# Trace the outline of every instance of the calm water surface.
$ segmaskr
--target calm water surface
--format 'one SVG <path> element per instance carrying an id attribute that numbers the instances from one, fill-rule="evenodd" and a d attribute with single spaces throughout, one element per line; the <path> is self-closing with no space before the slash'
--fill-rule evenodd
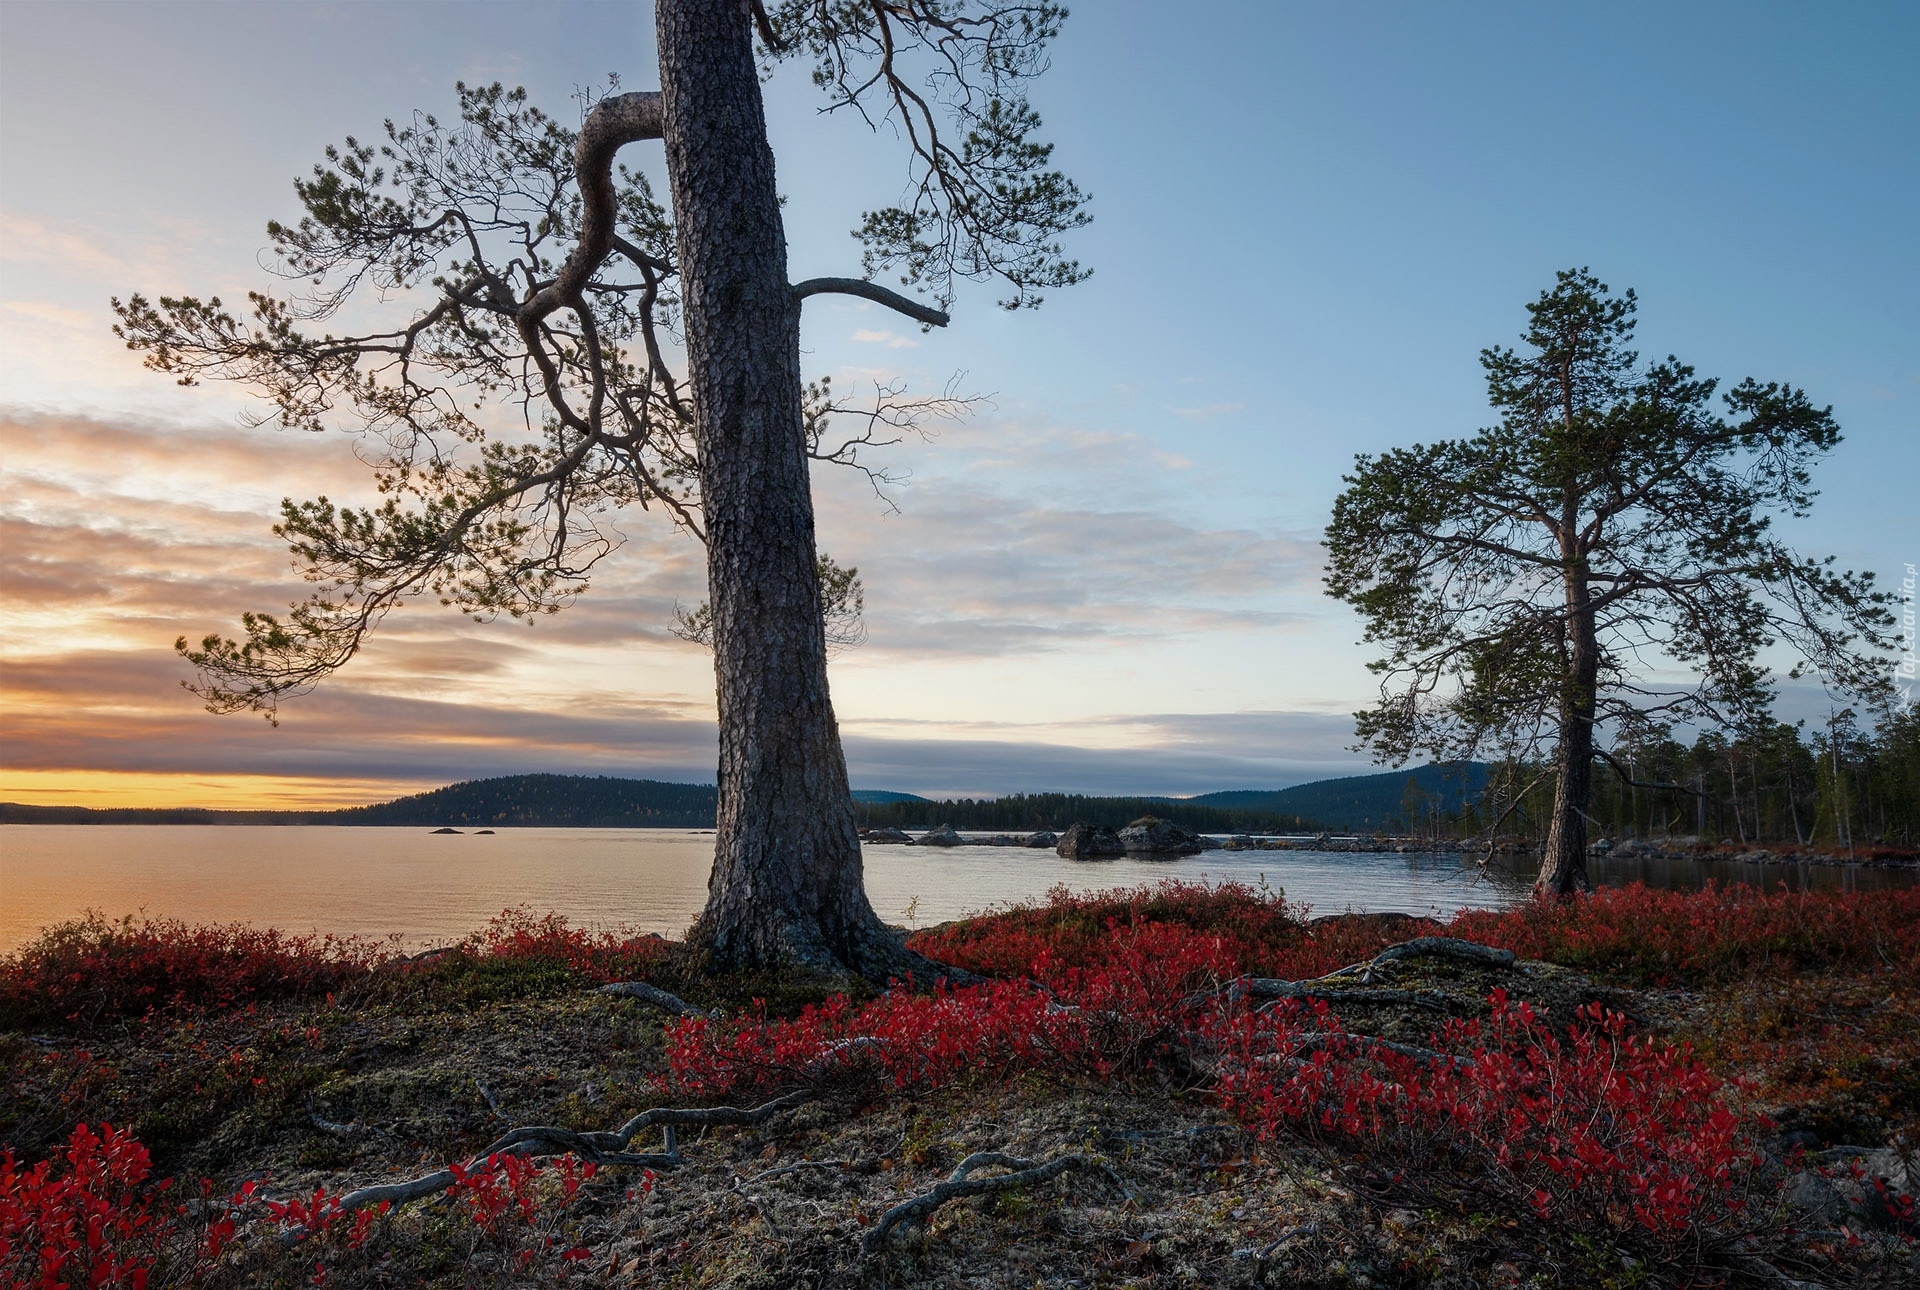
<path id="1" fill-rule="evenodd" d="M 703 906 L 714 844 L 711 831 L 509 828 L 492 835 L 434 835 L 422 828 L 0 825 L 0 953 L 12 951 L 44 927 L 93 908 L 111 916 L 139 912 L 200 922 L 241 922 L 284 929 L 399 937 L 413 949 L 457 940 L 509 906 L 559 912 L 578 925 L 631 927 L 677 936 Z M 923 926 L 1002 904 L 1039 897 L 1056 884 L 1089 891 L 1174 878 L 1190 881 L 1266 883 L 1320 913 L 1362 910 L 1447 914 L 1463 907 L 1500 907 L 1524 898 L 1532 876 L 1523 860 L 1483 872 L 1457 856 L 1310 852 L 1214 852 L 1171 860 L 1067 861 L 1048 850 L 973 847 L 939 850 L 881 845 L 866 850 L 867 888 L 883 919 Z M 1692 888 L 1711 880 L 1769 886 L 1876 888 L 1915 884 L 1913 872 L 1647 861 L 1594 863 L 1595 881 Z"/>

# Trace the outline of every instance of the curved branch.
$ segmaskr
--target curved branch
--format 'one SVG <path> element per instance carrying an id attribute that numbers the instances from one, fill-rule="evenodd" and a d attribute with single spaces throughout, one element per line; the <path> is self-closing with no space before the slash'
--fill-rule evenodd
<path id="1" fill-rule="evenodd" d="M 614 154 L 628 143 L 664 137 L 663 97 L 656 91 L 627 93 L 602 100 L 589 112 L 575 144 L 575 169 L 583 204 L 580 238 L 553 281 L 531 295 L 520 310 L 519 324 L 524 337 L 547 315 L 564 305 L 583 307 L 584 286 L 614 247 L 618 210 L 612 174 Z"/>
<path id="2" fill-rule="evenodd" d="M 816 294 L 845 294 L 860 297 L 894 310 L 928 326 L 947 327 L 951 319 L 947 313 L 921 304 L 890 289 L 867 280 L 836 277 L 821 277 L 807 280 L 792 287 L 794 298 L 799 301 Z"/>

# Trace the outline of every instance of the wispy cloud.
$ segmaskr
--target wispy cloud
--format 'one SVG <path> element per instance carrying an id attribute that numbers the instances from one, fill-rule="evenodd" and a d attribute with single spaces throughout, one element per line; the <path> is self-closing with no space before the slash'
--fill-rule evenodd
<path id="1" fill-rule="evenodd" d="M 894 349 L 917 348 L 920 342 L 912 338 L 898 335 L 886 329 L 860 329 L 851 334 L 854 342 L 880 344 Z"/>
<path id="2" fill-rule="evenodd" d="M 268 527 L 280 494 L 364 496 L 369 475 L 339 436 L 18 414 L 0 417 L 0 586 L 4 764 L 41 784 L 65 775 L 266 778 L 307 800 L 318 782 L 409 785 L 540 769 L 711 781 L 715 743 L 708 655 L 668 634 L 673 608 L 704 599 L 704 554 L 698 545 L 638 512 L 627 521 L 628 542 L 575 606 L 534 626 L 478 625 L 429 604 L 394 615 L 350 670 L 285 709 L 282 726 L 207 714 L 179 684 L 189 669 L 168 648 L 175 636 L 230 629 L 241 609 L 276 609 L 305 590 Z M 1340 763 L 1344 718 L 1237 715 L 1049 717 L 1030 726 L 885 717 L 903 695 L 939 710 L 938 668 L 1064 662 L 1125 643 L 1292 629 L 1321 564 L 1318 546 L 1302 536 L 1210 523 L 1204 503 L 1150 483 L 1170 476 L 1149 442 L 1101 430 L 972 427 L 937 445 L 904 444 L 902 465 L 919 472 L 899 514 L 886 516 L 854 473 L 822 469 L 816 488 L 824 544 L 867 579 L 869 644 L 850 661 L 870 699 L 842 707 L 850 760 L 859 783 L 918 791 L 1003 792 L 1048 786 L 1098 791 L 1177 792 L 1295 782 Z M 950 716 L 996 705 L 955 689 Z M 1045 487 L 1047 472 L 1070 476 L 1075 487 Z"/>
<path id="3" fill-rule="evenodd" d="M 1186 420 L 1200 420 L 1213 418 L 1245 410 L 1245 402 L 1216 402 L 1203 405 L 1182 407 L 1178 406 L 1169 407 L 1168 411 Z"/>

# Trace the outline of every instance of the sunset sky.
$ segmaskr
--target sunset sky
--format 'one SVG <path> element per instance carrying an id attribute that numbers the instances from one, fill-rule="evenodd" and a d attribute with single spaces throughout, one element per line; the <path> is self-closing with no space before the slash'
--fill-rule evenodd
<path id="1" fill-rule="evenodd" d="M 892 377 L 933 392 L 955 375 L 992 405 L 889 460 L 911 477 L 890 514 L 850 471 L 816 471 L 822 546 L 865 577 L 869 642 L 832 664 L 854 785 L 944 795 L 1055 789 L 1179 794 L 1288 784 L 1365 769 L 1349 716 L 1372 692 L 1356 617 L 1321 594 L 1319 534 L 1353 453 L 1472 432 L 1488 420 L 1476 353 L 1516 339 L 1527 303 L 1569 265 L 1640 293 L 1642 354 L 1677 354 L 1709 376 L 1791 381 L 1833 408 L 1848 440 L 1820 471 L 1816 515 L 1785 530 L 1802 546 L 1894 580 L 1920 551 L 1920 127 L 1920 7 L 1908 4 L 1154 4 L 1093 0 L 1077 6 L 1036 97 L 1061 163 L 1092 196 L 1095 221 L 1069 248 L 1095 275 L 1032 313 L 1001 313 L 990 285 L 962 291 L 951 328 L 932 334 L 845 297 L 808 304 L 806 368 L 849 388 Z M 713 781 L 710 656 L 666 632 L 674 607 L 705 599 L 698 549 L 642 513 L 581 604 L 538 625 L 476 624 L 424 603 L 399 611 L 351 669 L 284 711 L 281 725 L 202 712 L 170 647 L 302 594 L 270 526 L 281 496 L 361 498 L 371 490 L 351 437 L 243 428 L 244 390 L 172 387 L 111 337 L 110 295 L 198 293 L 235 299 L 272 284 L 257 260 L 267 219 L 293 214 L 291 183 L 332 143 L 418 109 L 449 114 L 455 81 L 520 83 L 561 119 L 577 119 L 576 86 L 654 87 L 650 7 L 633 3 L 7 3 L 0 27 L 0 800 L 75 804 L 313 805 L 364 802 L 464 778 L 538 770 Z M 766 87 L 795 278 L 860 272 L 851 226 L 898 193 L 902 150 L 851 120 L 823 117 L 803 66 L 788 65 Z M 659 176 L 659 145 L 634 145 L 622 157 Z M 1782 704 L 1789 718 L 1826 710 L 1804 689 Z"/>

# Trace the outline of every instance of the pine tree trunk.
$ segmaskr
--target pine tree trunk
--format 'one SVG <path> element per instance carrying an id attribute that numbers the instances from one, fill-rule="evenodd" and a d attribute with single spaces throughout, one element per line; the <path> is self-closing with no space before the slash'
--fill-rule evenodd
<path id="1" fill-rule="evenodd" d="M 1587 810 L 1591 794 L 1598 651 L 1591 611 L 1586 609 L 1586 587 L 1570 587 L 1569 674 L 1560 699 L 1555 798 L 1541 868 L 1534 887 L 1539 894 L 1560 896 L 1593 889 L 1586 870 Z"/>
<path id="2" fill-rule="evenodd" d="M 657 26 L 667 164 L 676 221 L 686 337 L 706 527 L 719 719 L 717 843 L 708 902 L 689 938 L 716 968 L 799 966 L 884 978 L 914 965 L 873 912 L 864 892 L 862 857 L 837 727 L 829 696 L 808 467 L 802 426 L 798 304 L 790 290 L 774 170 L 745 0 L 659 0 Z"/>

